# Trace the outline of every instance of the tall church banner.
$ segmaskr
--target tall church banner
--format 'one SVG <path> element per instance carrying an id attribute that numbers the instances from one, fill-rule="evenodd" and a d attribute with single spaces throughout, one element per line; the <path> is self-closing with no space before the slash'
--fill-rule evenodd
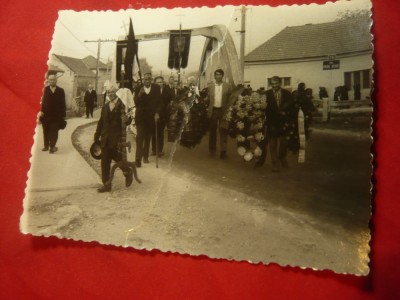
<path id="1" fill-rule="evenodd" d="M 171 30 L 170 33 L 169 47 L 168 66 L 171 69 L 176 68 L 174 69 L 186 68 L 188 63 L 189 50 L 190 46 L 191 36 L 191 30 Z"/>

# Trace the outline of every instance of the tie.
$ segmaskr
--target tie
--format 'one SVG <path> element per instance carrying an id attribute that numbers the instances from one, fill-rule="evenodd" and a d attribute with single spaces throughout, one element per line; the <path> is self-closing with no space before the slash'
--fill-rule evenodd
<path id="1" fill-rule="evenodd" d="M 275 92 L 275 97 L 278 107 L 280 106 L 281 99 L 281 95 L 279 91 Z"/>

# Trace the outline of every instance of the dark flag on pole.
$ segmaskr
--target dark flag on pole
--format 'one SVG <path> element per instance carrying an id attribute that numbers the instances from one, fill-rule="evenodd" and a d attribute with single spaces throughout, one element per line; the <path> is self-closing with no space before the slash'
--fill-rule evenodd
<path id="1" fill-rule="evenodd" d="M 124 62 L 124 67 L 125 73 L 123 79 L 123 86 L 132 89 L 133 73 L 133 71 L 134 59 L 137 54 L 137 42 L 135 39 L 134 31 L 133 28 L 132 21 L 130 18 L 129 31 L 127 38 L 127 45 L 125 57 Z"/>
<path id="2" fill-rule="evenodd" d="M 191 34 L 191 30 L 171 30 L 170 33 L 169 48 L 168 67 L 172 69 L 174 68 L 178 70 L 181 68 L 186 68 L 188 63 L 189 50 L 190 46 Z"/>

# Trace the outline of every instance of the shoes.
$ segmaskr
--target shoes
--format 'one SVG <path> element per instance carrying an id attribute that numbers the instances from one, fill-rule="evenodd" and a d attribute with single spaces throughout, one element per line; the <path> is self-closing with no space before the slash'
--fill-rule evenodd
<path id="1" fill-rule="evenodd" d="M 50 149 L 50 153 L 52 154 L 56 152 L 57 150 L 58 152 L 58 148 L 57 147 L 53 147 Z"/>
<path id="2" fill-rule="evenodd" d="M 140 168 L 141 166 L 141 161 L 136 161 L 135 164 L 137 168 Z"/>
<path id="3" fill-rule="evenodd" d="M 281 160 L 281 166 L 284 168 L 288 168 L 288 163 L 286 159 L 282 159 L 284 160 Z"/>
<path id="4" fill-rule="evenodd" d="M 215 156 L 215 151 L 209 151 L 210 156 Z"/>
<path id="5" fill-rule="evenodd" d="M 42 151 L 48 151 L 49 149 L 49 147 L 47 146 L 43 148 L 42 147 Z"/>
<path id="6" fill-rule="evenodd" d="M 276 173 L 280 172 L 279 166 L 276 164 L 274 164 L 272 170 L 272 172 Z"/>
<path id="7" fill-rule="evenodd" d="M 264 162 L 260 161 L 258 161 L 254 164 L 254 168 L 258 168 L 263 166 Z"/>
<path id="8" fill-rule="evenodd" d="M 148 164 L 149 162 L 150 161 L 146 158 L 144 158 L 143 161 L 143 163 Z"/>
<path id="9" fill-rule="evenodd" d="M 164 152 L 160 151 L 158 154 L 158 157 L 160 157 L 164 156 Z"/>
<path id="10" fill-rule="evenodd" d="M 226 151 L 221 151 L 220 155 L 220 159 L 227 159 L 227 156 Z"/>
<path id="11" fill-rule="evenodd" d="M 101 187 L 97 189 L 98 193 L 103 193 L 112 191 L 111 190 L 111 185 L 104 185 Z"/>
<path id="12" fill-rule="evenodd" d="M 128 187 L 132 184 L 133 180 L 133 173 L 131 168 L 129 168 L 129 172 L 125 175 L 125 181 L 126 187 Z"/>
<path id="13" fill-rule="evenodd" d="M 154 152 L 153 150 L 151 153 L 151 156 L 155 156 L 156 154 L 155 150 Z"/>

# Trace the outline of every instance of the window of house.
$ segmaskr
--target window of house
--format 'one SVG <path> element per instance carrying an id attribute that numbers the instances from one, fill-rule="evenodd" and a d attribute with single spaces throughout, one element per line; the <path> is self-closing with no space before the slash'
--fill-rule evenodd
<path id="1" fill-rule="evenodd" d="M 286 87 L 290 86 L 291 84 L 291 78 L 289 77 L 284 77 L 283 80 L 283 86 Z"/>
<path id="2" fill-rule="evenodd" d="M 362 85 L 364 89 L 369 89 L 370 87 L 370 83 L 371 79 L 370 74 L 370 70 L 364 70 L 363 72 L 362 70 L 363 78 L 363 85 Z"/>
<path id="3" fill-rule="evenodd" d="M 351 78 L 352 72 L 345 72 L 344 75 L 344 85 L 348 88 L 346 89 L 351 90 L 352 88 L 352 82 Z"/>
<path id="4" fill-rule="evenodd" d="M 366 69 L 368 70 L 362 70 L 349 72 L 345 72 L 344 75 L 344 84 L 349 90 L 353 90 L 353 89 L 355 85 L 359 85 L 362 89 L 368 89 L 370 88 L 370 84 L 371 78 L 370 80 L 370 75 L 371 69 Z"/>
<path id="5" fill-rule="evenodd" d="M 291 85 L 291 77 L 280 77 L 281 81 L 281 86 L 284 87 L 290 87 Z M 268 88 L 271 88 L 271 78 L 268 78 L 267 80 L 268 84 Z"/>

